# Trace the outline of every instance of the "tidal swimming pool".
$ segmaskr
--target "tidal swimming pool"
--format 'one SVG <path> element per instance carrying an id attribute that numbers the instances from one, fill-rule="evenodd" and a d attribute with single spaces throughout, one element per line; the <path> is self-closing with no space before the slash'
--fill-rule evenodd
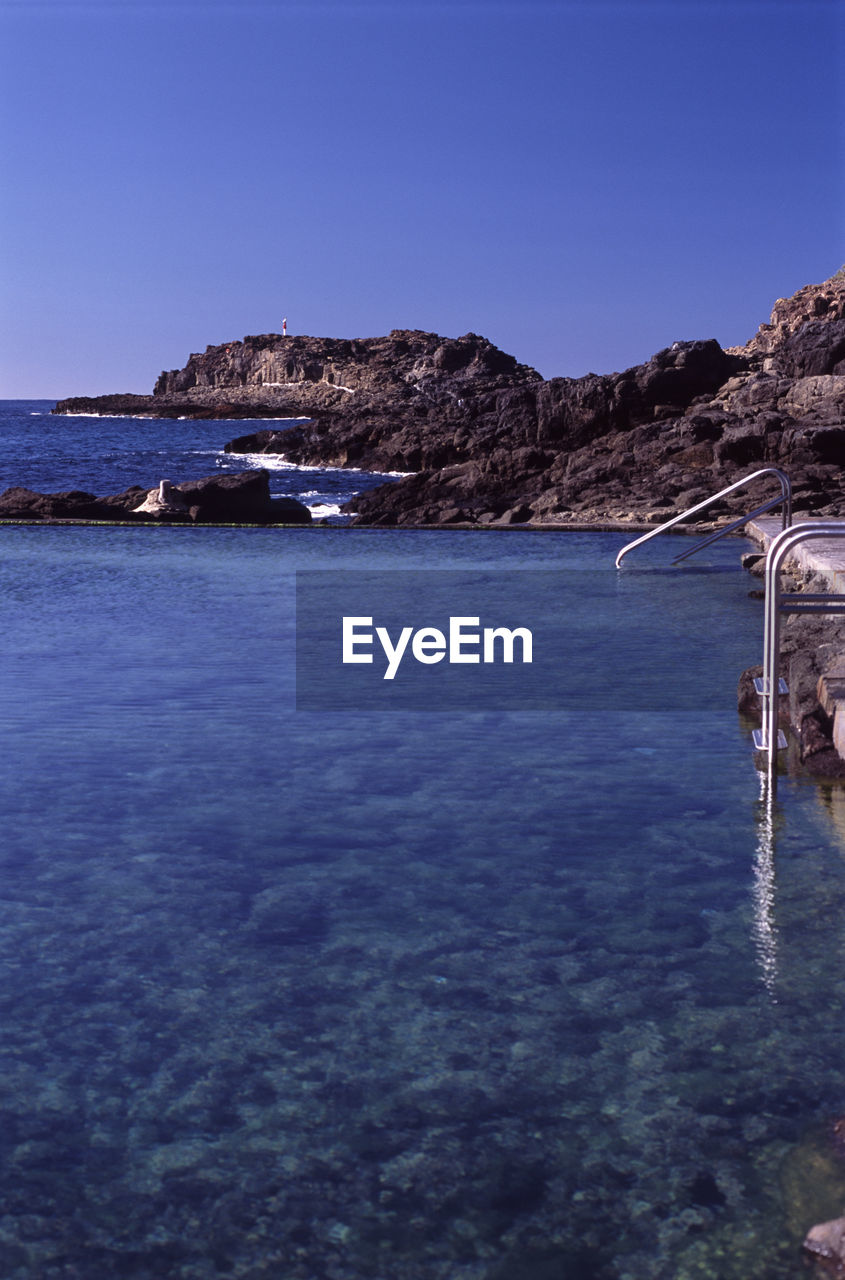
<path id="1" fill-rule="evenodd" d="M 844 1108 L 845 792 L 784 777 L 773 810 L 762 804 L 747 729 L 734 710 L 738 672 L 761 657 L 761 607 L 739 567 L 740 542 L 717 544 L 704 567 L 669 570 L 666 547 L 648 547 L 617 591 L 576 590 L 571 606 L 595 640 L 595 671 L 614 682 L 573 711 L 296 711 L 294 570 L 572 570 L 577 585 L 607 571 L 623 538 L 606 534 L 435 531 L 4 528 L 0 586 L 3 608 L 0 933 L 2 1142 L 0 1272 L 5 1277 L 263 1277 L 330 1280 L 784 1280 L 802 1274 L 798 1246 L 810 1224 L 843 1211 L 845 1184 L 824 1129 Z M 682 651 L 685 675 L 702 693 L 699 712 L 626 702 L 624 680 L 602 660 L 601 642 L 624 627 L 669 681 L 677 647 L 636 622 L 655 613 L 696 642 Z"/>

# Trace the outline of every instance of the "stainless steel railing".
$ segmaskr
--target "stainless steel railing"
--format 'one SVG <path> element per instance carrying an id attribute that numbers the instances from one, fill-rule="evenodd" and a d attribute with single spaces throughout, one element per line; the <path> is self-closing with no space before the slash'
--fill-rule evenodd
<path id="1" fill-rule="evenodd" d="M 753 733 L 755 748 L 767 753 L 770 778 L 774 779 L 777 751 L 787 745 L 785 736 L 778 728 L 779 697 L 788 691 L 787 685 L 780 677 L 780 613 L 845 613 L 845 595 L 810 593 L 784 593 L 781 588 L 780 577 L 781 567 L 788 554 L 800 543 L 823 537 L 845 539 L 845 528 L 842 524 L 822 521 L 809 521 L 780 531 L 768 548 L 765 570 L 764 640 L 763 675 L 754 682 L 761 699 L 761 728 Z"/>
<path id="2" fill-rule="evenodd" d="M 621 549 L 616 558 L 615 564 L 618 569 L 622 560 L 630 551 L 705 509 L 727 495 L 763 476 L 776 475 L 781 483 L 781 494 L 725 527 L 714 532 L 674 559 L 672 563 L 678 563 L 720 538 L 741 527 L 751 520 L 778 505 L 783 503 L 782 529 L 787 530 L 792 524 L 792 497 L 790 480 L 785 472 L 775 467 L 764 467 L 744 477 L 636 539 Z"/>

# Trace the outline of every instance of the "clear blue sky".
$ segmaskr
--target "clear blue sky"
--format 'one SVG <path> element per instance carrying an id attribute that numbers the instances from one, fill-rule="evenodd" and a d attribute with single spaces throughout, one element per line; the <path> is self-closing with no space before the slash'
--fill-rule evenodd
<path id="1" fill-rule="evenodd" d="M 292 333 L 364 338 L 402 327 L 484 335 L 546 376 L 624 369 L 677 339 L 715 337 L 726 346 L 747 340 L 778 298 L 832 274 L 843 262 L 843 0 L 310 0 L 306 3 L 0 0 L 0 313 L 3 325 L 0 396 L 18 397 L 150 390 L 160 369 L 182 366 L 191 351 L 248 334 L 280 330 L 285 315 Z"/>

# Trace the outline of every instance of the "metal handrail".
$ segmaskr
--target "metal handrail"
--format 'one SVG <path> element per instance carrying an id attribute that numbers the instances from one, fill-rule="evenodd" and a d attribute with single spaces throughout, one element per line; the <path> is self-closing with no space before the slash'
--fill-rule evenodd
<path id="1" fill-rule="evenodd" d="M 778 495 L 746 515 L 717 530 L 696 543 L 689 549 L 674 558 L 671 563 L 676 564 L 690 557 L 707 546 L 739 528 L 783 502 L 783 495 Z"/>
<path id="2" fill-rule="evenodd" d="M 783 506 L 782 530 L 788 529 L 792 522 L 792 504 L 791 483 L 786 473 L 775 467 L 767 467 L 758 470 L 735 482 L 703 501 L 691 507 L 623 547 L 616 557 L 615 566 L 619 568 L 623 557 L 630 551 L 708 507 L 720 499 L 760 477 L 767 475 L 777 475 L 781 485 L 781 496 L 759 508 L 738 522 L 719 530 L 678 559 L 684 558 L 735 529 L 751 519 L 781 502 Z"/>
<path id="3" fill-rule="evenodd" d="M 845 538 L 845 525 L 816 520 L 782 530 L 772 541 L 767 552 L 765 572 L 764 641 L 763 675 L 759 688 L 761 700 L 761 729 L 754 734 L 755 747 L 768 753 L 769 773 L 773 780 L 777 751 L 787 743 L 778 731 L 780 648 L 780 612 L 845 613 L 845 596 L 822 595 L 814 593 L 785 593 L 781 592 L 780 571 L 784 559 L 799 543 L 822 537 Z"/>

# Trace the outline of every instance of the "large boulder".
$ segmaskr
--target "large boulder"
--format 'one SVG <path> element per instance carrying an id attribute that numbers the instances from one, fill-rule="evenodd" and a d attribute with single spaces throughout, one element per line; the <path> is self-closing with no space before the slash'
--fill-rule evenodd
<path id="1" fill-rule="evenodd" d="M 789 337 L 777 351 L 776 361 L 779 372 L 795 378 L 845 373 L 845 319 L 835 320 L 818 320 L 807 323 Z"/>
<path id="2" fill-rule="evenodd" d="M 183 482 L 175 487 L 177 493 L 185 504 L 192 519 L 199 523 L 280 523 L 303 524 L 311 523 L 311 514 L 307 507 L 296 499 L 286 498 L 272 499 L 269 488 L 269 473 L 263 469 L 238 473 L 213 475 L 196 481 Z"/>

